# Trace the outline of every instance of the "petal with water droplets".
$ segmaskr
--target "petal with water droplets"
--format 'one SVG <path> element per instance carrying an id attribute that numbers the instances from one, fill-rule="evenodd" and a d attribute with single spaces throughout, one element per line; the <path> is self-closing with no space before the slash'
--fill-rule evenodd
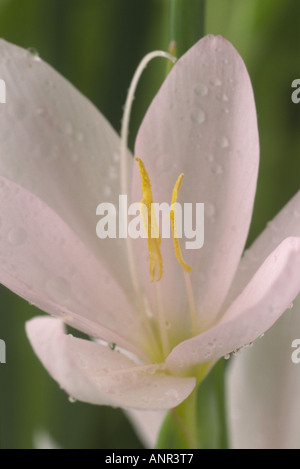
<path id="1" fill-rule="evenodd" d="M 149 108 L 139 130 L 135 147 L 135 154 L 144 161 L 152 183 L 154 202 L 170 202 L 173 187 L 180 173 L 185 173 L 177 202 L 205 203 L 204 246 L 200 249 L 185 249 L 182 241 L 184 261 L 193 268 L 191 278 L 198 312 L 202 319 L 202 328 L 207 328 L 215 319 L 227 293 L 242 253 L 249 228 L 255 192 L 258 166 L 259 149 L 256 113 L 251 83 L 244 63 L 232 45 L 223 38 L 209 35 L 199 41 L 175 64 Z M 185 330 L 187 321 L 184 312 L 188 310 L 187 296 L 183 284 L 183 272 L 176 260 L 171 239 L 162 239 L 162 255 L 164 263 L 164 273 L 161 282 L 164 294 L 164 308 L 168 312 L 170 321 L 175 320 L 180 330 Z M 148 291 L 148 296 L 154 308 L 155 288 L 149 281 L 147 244 L 142 240 L 136 243 L 145 287 Z M 140 179 L 136 164 L 133 177 L 133 199 L 138 202 L 141 198 Z"/>
<path id="2" fill-rule="evenodd" d="M 7 103 L 1 107 L 0 120 L 0 138 L 1 144 L 0 175 L 10 179 L 30 191 L 42 200 L 59 215 L 106 266 L 109 271 L 122 280 L 127 289 L 131 288 L 127 265 L 126 240 L 100 240 L 95 236 L 96 208 L 101 202 L 110 202 L 117 205 L 120 185 L 119 164 L 114 155 L 119 152 L 120 138 L 96 107 L 58 73 L 42 60 L 38 60 L 30 52 L 0 39 L 0 63 L 1 77 L 9 86 Z M 132 166 L 132 158 L 128 156 L 128 166 Z"/>
<path id="3" fill-rule="evenodd" d="M 230 306 L 219 322 L 215 326 L 203 333 L 180 344 L 174 348 L 166 361 L 169 368 L 173 370 L 198 364 L 198 363 L 216 360 L 233 351 L 248 345 L 270 328 L 284 312 L 297 295 L 300 289 L 300 279 L 299 275 L 300 265 L 300 238 L 287 238 L 271 253 L 246 286 L 242 292 Z"/>
<path id="4" fill-rule="evenodd" d="M 300 295 L 297 296 L 292 310 L 286 312 L 263 338 L 250 350 L 245 350 L 240 357 L 231 363 L 227 377 L 227 400 L 229 436 L 232 449 L 300 449 L 300 365 L 292 362 L 291 355 L 297 350 L 292 347 L 293 340 L 300 338 Z"/>
<path id="5" fill-rule="evenodd" d="M 184 400 L 192 391 L 195 385 L 195 378 L 183 378 L 171 376 L 161 372 L 159 363 L 143 366 L 137 364 L 117 351 L 112 351 L 109 347 L 85 340 L 76 338 L 65 334 L 63 325 L 60 320 L 46 317 L 37 317 L 26 323 L 27 334 L 35 352 L 51 375 L 70 396 L 81 401 L 102 405 L 120 406 L 126 408 L 149 409 L 168 409 L 176 406 Z"/>
<path id="6" fill-rule="evenodd" d="M 131 302 L 114 278 L 102 265 L 60 217 L 42 201 L 23 188 L 0 176 L 0 198 L 2 222 L 0 228 L 0 255 L 1 261 L 0 282 L 41 309 L 55 315 L 62 315 L 64 319 L 74 327 L 82 330 L 93 336 L 117 343 L 137 353 L 137 341 L 145 342 L 142 328 Z"/>

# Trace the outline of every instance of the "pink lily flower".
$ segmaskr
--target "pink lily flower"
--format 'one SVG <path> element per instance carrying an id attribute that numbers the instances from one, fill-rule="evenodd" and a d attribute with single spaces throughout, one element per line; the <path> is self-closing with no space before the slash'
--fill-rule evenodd
<path id="1" fill-rule="evenodd" d="M 295 350 L 292 345 L 294 341 L 300 339 L 300 294 L 290 306 L 289 309 L 262 339 L 254 344 L 253 348 L 245 351 L 231 362 L 227 378 L 228 416 L 231 447 L 235 449 L 300 449 L 300 364 L 294 363 L 292 355 Z M 267 227 L 251 247 L 248 255 L 241 264 L 236 276 L 237 281 L 241 286 L 246 283 L 262 260 L 287 236 L 300 236 L 300 190 Z"/>
<path id="2" fill-rule="evenodd" d="M 205 245 L 199 250 L 182 250 L 184 259 L 193 271 L 188 273 L 175 257 L 172 239 L 162 239 L 159 248 L 163 265 L 162 279 L 150 283 L 148 240 L 109 239 L 99 240 L 96 235 L 96 208 L 101 201 L 108 201 L 118 205 L 118 197 L 131 186 L 131 202 L 141 201 L 141 181 L 137 162 L 123 152 L 119 163 L 120 138 L 95 107 L 49 66 L 26 51 L 2 41 L 0 45 L 0 71 L 7 85 L 7 103 L 1 106 L 0 198 L 1 202 L 0 282 L 54 317 L 37 317 L 27 323 L 27 334 L 35 352 L 51 375 L 70 396 L 85 402 L 130 408 L 156 410 L 175 407 L 189 395 L 218 359 L 252 342 L 272 326 L 300 291 L 300 237 L 286 238 L 269 253 L 245 283 L 235 280 L 248 232 L 254 202 L 259 156 L 259 147 L 255 105 L 250 80 L 243 61 L 231 44 L 221 37 L 207 36 L 191 48 L 175 65 L 152 102 L 138 132 L 134 154 L 144 163 L 151 180 L 154 202 L 170 202 L 174 185 L 180 173 L 185 173 L 177 202 L 205 203 Z M 65 323 L 84 332 L 96 340 L 83 340 L 66 334 Z"/>

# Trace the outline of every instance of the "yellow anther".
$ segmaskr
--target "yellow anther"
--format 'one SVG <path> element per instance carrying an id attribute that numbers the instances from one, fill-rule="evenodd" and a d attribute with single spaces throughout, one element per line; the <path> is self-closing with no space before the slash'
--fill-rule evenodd
<path id="1" fill-rule="evenodd" d="M 149 269 L 151 277 L 151 281 L 152 283 L 156 275 L 157 282 L 161 279 L 163 272 L 163 263 L 160 250 L 161 240 L 154 210 L 152 203 L 153 204 L 152 190 L 149 176 L 147 172 L 144 164 L 140 158 L 135 158 L 139 165 L 139 167 L 141 178 L 142 199 L 140 203 L 140 210 L 147 234 L 147 238 L 149 254 Z"/>
<path id="2" fill-rule="evenodd" d="M 176 257 L 179 263 L 185 271 L 190 272 L 192 271 L 192 268 L 184 262 L 179 242 L 177 235 L 176 218 L 176 211 L 175 204 L 177 200 L 178 194 L 184 175 L 185 174 L 181 173 L 178 178 L 173 189 L 172 195 L 170 215 L 172 235 L 173 239 L 173 243 Z"/>

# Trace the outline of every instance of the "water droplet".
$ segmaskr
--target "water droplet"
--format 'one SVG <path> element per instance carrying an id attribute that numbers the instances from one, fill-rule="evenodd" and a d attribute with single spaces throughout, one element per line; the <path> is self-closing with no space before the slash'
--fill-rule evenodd
<path id="1" fill-rule="evenodd" d="M 293 309 L 294 304 L 292 302 L 288 307 L 289 310 Z"/>
<path id="2" fill-rule="evenodd" d="M 229 141 L 227 137 L 224 136 L 220 138 L 218 142 L 219 146 L 224 149 L 229 147 Z"/>
<path id="3" fill-rule="evenodd" d="M 108 177 L 111 179 L 116 179 L 118 176 L 118 171 L 116 167 L 114 166 L 110 166 L 108 172 Z"/>
<path id="4" fill-rule="evenodd" d="M 116 347 L 116 343 L 110 342 L 108 345 L 111 350 L 114 351 Z"/>
<path id="5" fill-rule="evenodd" d="M 64 122 L 66 123 L 62 124 L 61 128 L 60 128 L 63 134 L 64 132 L 67 135 L 72 135 L 73 131 L 73 127 L 71 123 L 69 122 Z"/>
<path id="6" fill-rule="evenodd" d="M 32 56 L 33 60 L 38 62 L 41 61 L 38 51 L 35 48 L 31 47 L 27 49 L 31 56 Z"/>
<path id="7" fill-rule="evenodd" d="M 48 293 L 54 301 L 59 302 L 65 302 L 69 299 L 71 291 L 71 288 L 69 282 L 64 278 L 62 277 L 58 277 L 60 276 L 49 279 L 46 283 L 46 289 Z"/>
<path id="8" fill-rule="evenodd" d="M 262 339 L 263 338 L 265 334 L 263 332 L 259 337 L 259 339 Z"/>
<path id="9" fill-rule="evenodd" d="M 253 344 L 255 343 L 251 342 L 245 346 L 248 348 L 251 348 L 255 345 Z"/>
<path id="10" fill-rule="evenodd" d="M 16 246 L 22 245 L 26 240 L 27 238 L 27 233 L 23 228 L 17 227 L 15 227 L 11 229 L 8 234 L 8 242 L 13 245 Z"/>
<path id="11" fill-rule="evenodd" d="M 215 206 L 211 203 L 206 203 L 205 206 L 205 211 L 206 215 L 210 218 L 214 216 L 216 211 L 215 208 Z"/>
<path id="12" fill-rule="evenodd" d="M 106 184 L 103 188 L 103 193 L 105 197 L 109 197 L 111 195 L 112 191 L 111 192 L 111 187 L 107 185 Z"/>
<path id="13" fill-rule="evenodd" d="M 205 114 L 203 110 L 201 109 L 194 109 L 191 113 L 191 118 L 192 122 L 200 124 L 204 122 L 205 120 Z"/>
<path id="14" fill-rule="evenodd" d="M 208 162 L 212 163 L 214 160 L 214 156 L 211 154 L 207 155 L 206 154 L 205 158 Z"/>
<path id="15" fill-rule="evenodd" d="M 76 403 L 76 399 L 74 397 L 70 396 L 69 395 L 68 399 L 70 403 Z"/>
<path id="16" fill-rule="evenodd" d="M 221 80 L 219 78 L 215 78 L 211 80 L 210 79 L 210 83 L 214 86 L 221 86 L 222 84 Z"/>
<path id="17" fill-rule="evenodd" d="M 205 114 L 203 110 L 201 109 L 194 109 L 191 113 L 191 118 L 192 122 L 201 124 L 202 123 L 205 121 Z"/>
<path id="18" fill-rule="evenodd" d="M 117 163 L 120 159 L 120 155 L 119 152 L 115 151 L 114 153 L 113 151 L 113 161 Z"/>
<path id="19" fill-rule="evenodd" d="M 175 389 L 171 389 L 167 391 L 166 390 L 165 396 L 169 399 L 173 399 L 174 401 L 178 399 L 179 395 L 178 397 L 178 393 Z"/>
<path id="20" fill-rule="evenodd" d="M 212 168 L 211 169 L 213 173 L 219 175 L 223 174 L 223 170 L 222 166 L 217 164 L 218 165 L 212 166 Z"/>
<path id="21" fill-rule="evenodd" d="M 76 135 L 76 137 L 75 137 L 78 142 L 83 142 L 84 140 L 84 134 L 81 132 L 77 132 Z"/>
<path id="22" fill-rule="evenodd" d="M 206 96 L 208 94 L 208 90 L 207 86 L 206 86 L 202 84 L 198 84 L 200 85 L 196 85 L 194 89 L 194 93 L 198 96 Z"/>
<path id="23" fill-rule="evenodd" d="M 225 360 L 229 360 L 231 355 L 229 354 L 231 353 L 229 353 L 225 355 L 224 358 Z"/>
<path id="24" fill-rule="evenodd" d="M 45 109 L 43 108 L 37 108 L 36 110 L 36 114 L 40 116 L 43 116 L 45 113 Z"/>
<path id="25" fill-rule="evenodd" d="M 240 355 L 242 349 L 240 348 L 241 349 L 237 349 L 233 351 L 233 355 L 236 357 Z"/>

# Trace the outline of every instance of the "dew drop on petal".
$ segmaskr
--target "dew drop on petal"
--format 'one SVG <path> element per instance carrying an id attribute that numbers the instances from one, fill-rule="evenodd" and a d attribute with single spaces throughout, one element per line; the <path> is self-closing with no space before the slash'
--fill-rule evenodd
<path id="1" fill-rule="evenodd" d="M 212 163 L 214 160 L 214 156 L 211 154 L 209 154 L 205 156 L 205 158 L 208 162 Z"/>
<path id="2" fill-rule="evenodd" d="M 8 234 L 8 242 L 12 245 L 17 246 L 22 244 L 26 241 L 27 237 L 27 233 L 23 228 L 17 227 L 15 227 L 11 229 Z"/>
<path id="3" fill-rule="evenodd" d="M 231 353 L 229 353 L 225 355 L 224 358 L 225 360 L 229 360 L 231 355 L 229 354 Z"/>
<path id="4" fill-rule="evenodd" d="M 119 152 L 115 151 L 114 153 L 113 151 L 113 161 L 117 163 L 120 159 L 120 155 Z"/>
<path id="5" fill-rule="evenodd" d="M 221 80 L 219 78 L 215 78 L 211 80 L 210 79 L 210 83 L 214 86 L 221 86 L 222 84 Z"/>
<path id="6" fill-rule="evenodd" d="M 71 123 L 72 122 L 66 122 L 62 124 L 60 128 L 61 132 L 67 135 L 72 135 L 73 131 L 73 127 Z"/>
<path id="7" fill-rule="evenodd" d="M 224 136 L 220 138 L 218 142 L 219 146 L 224 149 L 229 147 L 229 141 L 227 137 Z"/>
<path id="8" fill-rule="evenodd" d="M 110 186 L 106 185 L 103 188 L 103 194 L 105 197 L 109 197 L 111 194 L 111 190 Z"/>
<path id="9" fill-rule="evenodd" d="M 42 60 L 41 59 L 38 52 L 35 48 L 31 47 L 27 49 L 31 56 L 32 56 L 33 60 L 38 62 Z"/>
<path id="10" fill-rule="evenodd" d="M 80 143 L 84 141 L 84 134 L 81 132 L 77 132 L 75 137 L 78 143 L 79 141 Z"/>
<path id="11" fill-rule="evenodd" d="M 214 216 L 216 212 L 215 207 L 212 203 L 206 203 L 204 207 L 205 212 L 208 217 L 210 218 L 214 217 Z"/>
<path id="12" fill-rule="evenodd" d="M 293 305 L 294 306 L 292 302 L 288 307 L 289 310 L 293 309 Z"/>
<path id="13" fill-rule="evenodd" d="M 218 165 L 212 166 L 212 168 L 211 169 L 213 173 L 219 175 L 223 174 L 223 170 L 222 166 L 217 164 Z"/>
<path id="14" fill-rule="evenodd" d="M 110 166 L 109 171 L 108 169 L 108 173 L 109 179 L 116 179 L 118 176 L 118 171 L 116 167 L 114 166 Z"/>
<path id="15" fill-rule="evenodd" d="M 201 124 L 202 123 L 205 121 L 205 114 L 203 110 L 201 109 L 194 109 L 191 113 L 191 118 L 192 122 Z"/>
<path id="16" fill-rule="evenodd" d="M 46 289 L 48 293 L 53 300 L 57 302 L 64 302 L 68 300 L 70 296 L 71 292 L 71 288 L 69 283 L 65 278 L 58 276 L 59 277 L 54 277 L 50 279 L 46 282 Z"/>
<path id="17" fill-rule="evenodd" d="M 76 403 L 76 399 L 74 397 L 70 396 L 69 395 L 68 399 L 70 403 Z"/>
<path id="18" fill-rule="evenodd" d="M 197 84 L 194 89 L 194 93 L 198 96 L 206 96 L 208 94 L 208 90 L 207 86 L 206 86 L 202 84 Z"/>
<path id="19" fill-rule="evenodd" d="M 165 396 L 169 399 L 173 399 L 175 402 L 179 397 L 178 393 L 175 389 L 171 389 L 165 392 Z"/>

